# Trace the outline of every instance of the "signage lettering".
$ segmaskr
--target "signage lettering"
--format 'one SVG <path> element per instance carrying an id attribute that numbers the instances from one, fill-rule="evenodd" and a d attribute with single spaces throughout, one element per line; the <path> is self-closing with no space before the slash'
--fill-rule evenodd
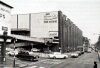
<path id="1" fill-rule="evenodd" d="M 57 23 L 58 16 L 55 14 L 46 13 L 44 17 L 44 23 Z"/>
<path id="2" fill-rule="evenodd" d="M 10 13 L 10 11 L 3 8 L 0 8 L 1 11 L 5 12 Z"/>
<path id="3" fill-rule="evenodd" d="M 2 30 L 7 31 L 8 31 L 8 27 L 6 27 L 2 26 Z"/>

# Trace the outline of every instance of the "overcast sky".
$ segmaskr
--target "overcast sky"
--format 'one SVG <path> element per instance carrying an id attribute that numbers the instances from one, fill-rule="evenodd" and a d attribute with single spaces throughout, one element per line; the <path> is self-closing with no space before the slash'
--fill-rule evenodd
<path id="1" fill-rule="evenodd" d="M 96 42 L 98 38 L 98 34 L 100 34 L 100 22 L 99 24 L 100 20 L 100 0 L 0 0 L 3 1 L 14 7 L 12 11 L 12 14 L 17 14 L 32 13 L 45 12 L 52 11 L 56 11 L 60 10 L 64 13 L 63 14 L 67 15 L 67 17 L 71 19 L 83 32 L 83 36 L 85 36 L 89 38 L 89 40 L 90 38 L 92 43 Z"/>

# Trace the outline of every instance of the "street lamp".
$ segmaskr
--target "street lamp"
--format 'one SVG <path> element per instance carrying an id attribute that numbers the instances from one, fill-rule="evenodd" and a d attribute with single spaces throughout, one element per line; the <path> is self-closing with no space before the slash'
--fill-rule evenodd
<path id="1" fill-rule="evenodd" d="M 15 67 L 15 44 L 17 40 L 18 39 L 14 38 L 14 56 L 13 67 Z"/>
<path id="2" fill-rule="evenodd" d="M 6 46 L 7 34 L 8 33 L 6 29 L 5 31 L 4 29 L 3 36 L 4 41 L 2 46 L 1 47 L 1 63 L 4 64 L 2 63 L 6 61 L 6 56 L 5 58 L 6 54 Z"/>

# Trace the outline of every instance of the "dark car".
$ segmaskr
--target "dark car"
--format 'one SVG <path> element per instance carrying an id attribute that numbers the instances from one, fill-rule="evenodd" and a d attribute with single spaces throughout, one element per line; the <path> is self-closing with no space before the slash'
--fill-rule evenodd
<path id="1" fill-rule="evenodd" d="M 29 54 L 29 52 L 20 52 L 15 56 L 18 58 L 24 60 L 30 60 L 31 61 L 38 60 L 39 56 L 34 56 Z"/>

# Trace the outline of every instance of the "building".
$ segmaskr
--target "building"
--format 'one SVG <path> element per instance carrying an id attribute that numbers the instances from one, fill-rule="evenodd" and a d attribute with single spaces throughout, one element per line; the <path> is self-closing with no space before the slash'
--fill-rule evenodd
<path id="1" fill-rule="evenodd" d="M 10 37 L 11 33 L 10 23 L 9 25 L 11 14 L 11 10 L 13 7 L 1 1 L 0 2 L 0 63 L 4 64 L 2 63 L 6 61 L 5 55 L 6 57 L 6 44 L 7 42 L 11 42 L 12 37 Z"/>
<path id="2" fill-rule="evenodd" d="M 99 35 L 98 40 L 95 44 L 95 49 L 96 49 L 100 51 L 100 37 Z"/>
<path id="3" fill-rule="evenodd" d="M 50 12 L 46 12 L 36 13 L 24 14 L 20 14 L 12 15 L 12 17 L 10 23 L 14 25 L 11 25 L 11 33 L 15 35 L 26 36 L 30 37 L 31 38 L 40 38 L 44 39 L 44 45 L 41 45 L 41 47 L 45 47 L 46 50 L 46 48 L 48 49 L 49 47 L 49 50 L 54 51 L 59 51 L 64 52 L 71 51 L 75 51 L 77 50 L 77 46 L 81 46 L 83 45 L 82 42 L 82 31 L 68 18 L 60 11 L 54 11 Z M 37 48 L 40 46 L 36 45 Z"/>
<path id="4" fill-rule="evenodd" d="M 83 41 L 84 51 L 87 52 L 88 52 L 89 46 L 90 48 L 90 43 L 88 38 L 87 37 L 83 37 Z"/>
<path id="5" fill-rule="evenodd" d="M 1 1 L 0 2 L 0 35 L 3 35 L 3 32 L 6 30 L 9 36 L 11 34 L 11 30 L 9 22 L 10 22 L 11 14 L 11 10 L 13 7 Z M 1 42 L 4 40 L 0 39 Z"/>

